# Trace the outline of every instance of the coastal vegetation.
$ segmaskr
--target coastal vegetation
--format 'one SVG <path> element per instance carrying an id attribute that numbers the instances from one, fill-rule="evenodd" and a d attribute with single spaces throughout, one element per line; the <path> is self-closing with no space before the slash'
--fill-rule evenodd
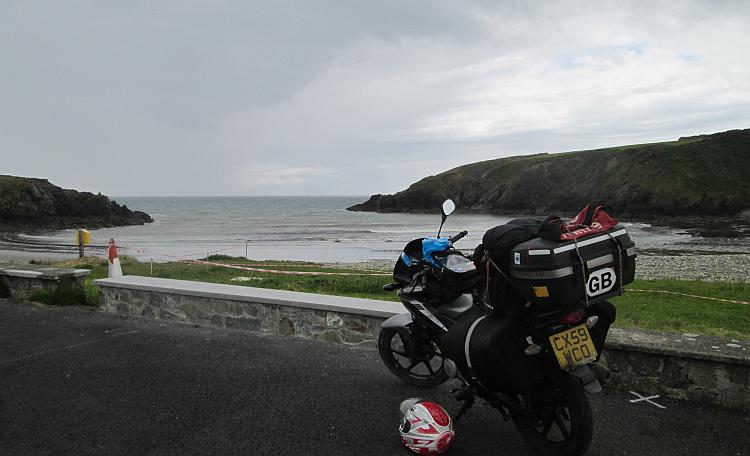
<path id="1" fill-rule="evenodd" d="M 135 225 L 153 222 L 152 218 L 146 213 L 132 210 L 111 200 L 105 195 L 60 188 L 45 179 L 0 175 L 0 229 L 7 230 L 24 229 L 34 231 L 50 229 L 76 228 L 80 227 L 95 228 L 126 225 Z"/>
<path id="2" fill-rule="evenodd" d="M 74 305 L 89 306 L 93 307 L 97 305 L 99 299 L 95 296 L 97 290 L 92 289 L 90 285 L 83 289 L 67 284 L 63 285 L 59 285 L 54 288 L 44 288 L 36 291 L 30 296 L 30 300 L 44 304 L 62 306 Z"/>
<path id="3" fill-rule="evenodd" d="M 464 165 L 414 183 L 407 189 L 392 195 L 373 195 L 368 201 L 348 208 L 355 211 L 400 212 L 433 212 L 446 197 L 457 201 L 458 212 L 468 213 L 517 214 L 575 213 L 590 202 L 601 202 L 613 207 L 616 215 L 623 217 L 646 219 L 674 217 L 734 216 L 750 209 L 750 128 L 707 135 L 681 138 L 677 141 L 632 145 L 574 152 L 509 157 Z"/>
<path id="4" fill-rule="evenodd" d="M 708 300 L 691 297 L 644 291 L 627 291 L 636 290 L 664 291 L 732 300 L 750 301 L 750 283 L 667 280 L 636 280 L 626 288 L 626 294 L 611 301 L 616 305 L 618 314 L 615 326 L 624 327 L 634 327 L 681 333 L 693 332 L 720 336 L 750 338 L 750 305 Z M 230 269 L 226 267 L 196 263 L 175 262 L 150 264 L 125 257 L 121 258 L 124 274 L 229 284 L 392 301 L 397 301 L 395 293 L 382 291 L 382 285 L 390 282 L 390 277 L 373 275 L 340 276 L 330 275 L 286 275 L 264 272 Z M 340 272 L 368 274 L 391 272 L 366 270 L 343 266 L 334 266 L 311 263 L 299 263 L 272 261 L 256 261 L 233 257 L 215 256 L 209 258 L 211 262 L 222 262 L 236 264 L 251 264 L 259 269 L 298 271 Z M 98 302 L 98 288 L 92 281 L 107 276 L 106 261 L 98 258 L 87 258 L 82 260 L 70 260 L 55 265 L 89 269 L 93 272 L 86 280 L 85 292 L 87 305 L 96 306 Z"/>

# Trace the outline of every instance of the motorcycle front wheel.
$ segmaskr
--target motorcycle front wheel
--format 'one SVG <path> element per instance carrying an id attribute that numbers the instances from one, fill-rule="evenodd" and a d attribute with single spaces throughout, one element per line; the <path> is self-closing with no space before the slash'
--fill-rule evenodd
<path id="1" fill-rule="evenodd" d="M 566 372 L 559 371 L 546 379 L 545 384 L 526 395 L 528 410 L 523 412 L 513 412 L 512 417 L 514 424 L 524 439 L 536 454 L 542 456 L 577 456 L 585 453 L 591 442 L 593 430 L 592 412 L 582 384 Z"/>
<path id="2" fill-rule="evenodd" d="M 405 337 L 392 328 L 381 329 L 378 340 L 378 349 L 381 358 L 390 371 L 406 383 L 421 387 L 434 387 L 446 381 L 448 377 L 443 366 L 443 356 L 436 344 L 427 338 Z"/>

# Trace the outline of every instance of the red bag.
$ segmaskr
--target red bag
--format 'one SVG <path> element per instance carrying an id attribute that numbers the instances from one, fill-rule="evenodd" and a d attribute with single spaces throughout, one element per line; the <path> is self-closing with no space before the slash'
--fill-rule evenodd
<path id="1" fill-rule="evenodd" d="M 618 222 L 608 211 L 605 206 L 597 206 L 593 209 L 590 203 L 578 213 L 576 217 L 566 224 L 563 224 L 562 229 L 561 240 L 569 240 L 600 232 L 604 232 L 615 226 Z"/>

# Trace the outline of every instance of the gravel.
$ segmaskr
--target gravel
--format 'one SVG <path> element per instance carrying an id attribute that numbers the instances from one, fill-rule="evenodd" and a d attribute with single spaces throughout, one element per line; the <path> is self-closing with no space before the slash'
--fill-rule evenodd
<path id="1" fill-rule="evenodd" d="M 639 255 L 636 264 L 636 278 L 649 280 L 668 279 L 735 282 L 749 283 L 750 273 L 750 254 L 732 254 L 726 255 L 706 254 L 695 254 L 693 255 Z"/>

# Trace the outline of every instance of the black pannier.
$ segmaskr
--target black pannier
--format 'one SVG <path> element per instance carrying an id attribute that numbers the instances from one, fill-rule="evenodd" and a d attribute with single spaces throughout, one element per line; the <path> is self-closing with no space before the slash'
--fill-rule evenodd
<path id="1" fill-rule="evenodd" d="M 591 304 L 622 294 L 622 286 L 630 283 L 634 280 L 636 252 L 634 244 L 625 228 L 619 224 L 607 231 L 595 233 L 572 240 L 564 241 L 553 241 L 540 238 L 534 238 L 520 243 L 513 247 L 508 258 L 510 277 L 516 292 L 525 300 L 537 306 L 548 304 L 556 306 L 564 306 L 584 302 Z"/>
<path id="2" fill-rule="evenodd" d="M 459 320 L 442 336 L 441 343 L 445 355 L 459 365 L 462 371 L 479 378 L 486 387 L 496 391 L 512 391 L 518 393 L 524 393 L 542 377 L 542 371 L 536 358 L 526 355 L 524 351 L 528 344 L 522 324 L 512 318 L 499 318 L 471 317 Z M 616 308 L 608 302 L 603 301 L 592 305 L 586 311 L 586 317 L 596 315 L 599 319 L 597 324 L 589 330 L 598 354 L 601 355 L 609 327 L 616 317 Z"/>
<path id="3" fill-rule="evenodd" d="M 512 319 L 502 319 L 479 317 L 462 319 L 450 328 L 441 341 L 446 355 L 461 366 L 462 371 L 471 373 L 481 380 L 483 384 L 493 390 L 523 392 L 532 386 L 542 375 L 537 360 L 524 354 L 524 350 L 528 345 L 521 325 Z M 469 339 L 467 352 L 467 338 Z"/>

